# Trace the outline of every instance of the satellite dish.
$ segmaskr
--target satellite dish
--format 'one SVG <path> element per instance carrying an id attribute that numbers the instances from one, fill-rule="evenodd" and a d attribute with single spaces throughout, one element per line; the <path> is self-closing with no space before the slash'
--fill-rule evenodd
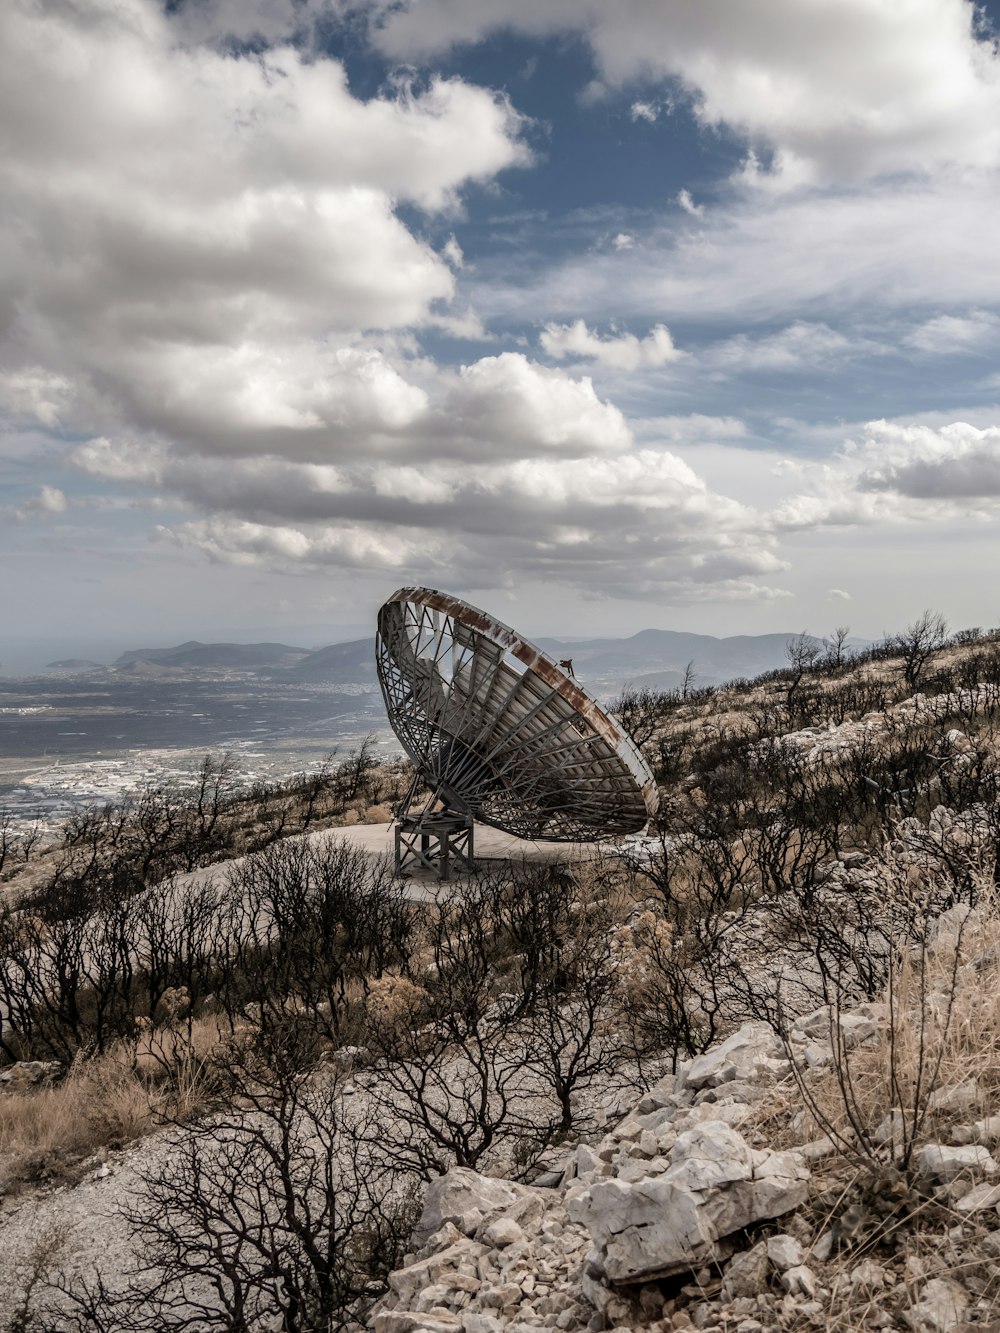
<path id="1" fill-rule="evenodd" d="M 571 676 L 571 662 L 561 666 L 502 622 L 454 597 L 431 589 L 408 587 L 398 591 L 380 608 L 376 644 L 377 668 L 390 724 L 434 795 L 447 809 L 523 838 L 565 842 L 597 839 L 641 831 L 659 806 L 655 780 L 636 745 Z"/>

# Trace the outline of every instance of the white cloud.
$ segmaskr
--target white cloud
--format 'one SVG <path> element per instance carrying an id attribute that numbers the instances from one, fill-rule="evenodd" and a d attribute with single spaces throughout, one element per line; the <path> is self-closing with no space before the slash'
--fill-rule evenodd
<path id="1" fill-rule="evenodd" d="M 443 248 L 442 253 L 444 257 L 453 268 L 460 269 L 464 266 L 464 256 L 461 247 L 453 233 L 448 239 Z"/>
<path id="2" fill-rule="evenodd" d="M 821 369 L 831 361 L 863 350 L 872 351 L 871 343 L 854 341 L 825 325 L 799 321 L 772 334 L 756 338 L 743 334 L 710 346 L 698 355 L 701 362 L 713 368 L 728 371 L 764 371 L 791 372 L 807 367 Z"/>
<path id="3" fill-rule="evenodd" d="M 959 422 L 937 430 L 920 426 L 903 427 L 889 422 L 874 422 L 867 427 L 865 438 L 856 455 L 862 467 L 857 482 L 859 490 L 885 492 L 920 501 L 943 501 L 968 502 L 977 507 L 986 501 L 994 506 L 1000 503 L 1000 427 L 981 429 Z"/>
<path id="4" fill-rule="evenodd" d="M 406 539 L 397 530 L 387 534 L 361 525 L 339 525 L 335 529 L 307 532 L 293 527 L 261 524 L 222 518 L 185 523 L 177 529 L 156 528 L 158 538 L 202 551 L 214 560 L 224 563 L 290 570 L 331 566 L 368 572 L 376 570 L 397 571 L 419 565 L 426 568 L 434 563 L 435 551 L 443 547 L 443 542 L 428 539 L 426 532 Z"/>
<path id="5" fill-rule="evenodd" d="M 836 601 L 848 601 L 852 600 L 850 593 L 840 588 L 831 588 L 826 591 L 828 599 Z"/>
<path id="6" fill-rule="evenodd" d="M 32 419 L 53 430 L 57 430 L 73 399 L 73 382 L 66 376 L 55 374 L 38 365 L 0 373 L 0 409 L 14 417 Z"/>
<path id="7" fill-rule="evenodd" d="M 500 289 L 476 285 L 473 296 L 484 318 L 537 319 L 537 310 L 571 311 L 593 326 L 613 313 L 622 320 L 656 322 L 669 310 L 672 325 L 684 320 L 751 325 L 781 321 L 835 324 L 846 316 L 861 321 L 905 320 L 910 325 L 946 309 L 984 309 L 1000 304 L 1000 266 L 996 262 L 995 219 L 1000 213 L 1000 173 L 969 174 L 947 181 L 894 180 L 849 190 L 809 190 L 775 196 L 735 191 L 696 221 L 675 213 L 636 235 L 636 246 L 625 255 L 596 251 L 554 261 L 520 289 L 512 278 Z"/>
<path id="8" fill-rule="evenodd" d="M 668 329 L 660 323 L 642 340 L 630 333 L 618 333 L 603 338 L 588 328 L 581 318 L 571 324 L 563 325 L 552 323 L 547 324 L 540 335 L 539 341 L 548 355 L 556 359 L 572 358 L 593 361 L 603 366 L 626 371 L 658 367 L 679 359 L 683 354 L 674 344 Z"/>
<path id="9" fill-rule="evenodd" d="M 344 10 L 342 0 L 187 0 L 175 10 L 174 23 L 184 41 L 194 45 L 206 43 L 224 44 L 232 42 L 272 45 L 292 38 L 308 36 L 317 20 Z"/>
<path id="10" fill-rule="evenodd" d="M 462 367 L 434 421 L 434 437 L 448 452 L 448 440 L 481 442 L 497 456 L 522 455 L 551 451 L 579 455 L 622 451 L 631 444 L 631 433 L 620 410 L 598 398 L 588 377 L 576 381 L 562 371 L 539 366 L 518 353 L 504 353 Z"/>
<path id="11" fill-rule="evenodd" d="M 612 246 L 614 250 L 619 252 L 629 250 L 634 247 L 634 237 L 628 233 L 618 232 L 612 239 Z"/>
<path id="12" fill-rule="evenodd" d="M 646 440 L 655 440 L 678 444 L 701 444 L 720 441 L 735 442 L 744 439 L 747 434 L 746 424 L 736 417 L 716 417 L 699 413 L 684 415 L 651 417 L 634 420 L 631 424 L 637 435 Z"/>
<path id="13" fill-rule="evenodd" d="M 503 97 L 450 78 L 362 101 L 351 94 L 340 62 L 281 46 L 245 56 L 189 42 L 197 16 L 225 31 L 241 16 L 235 3 L 184 6 L 175 26 L 156 0 L 107 0 L 52 6 L 13 0 L 0 8 L 0 117 L 18 130 L 3 143 L 0 306 L 18 310 L 16 350 L 7 347 L 6 398 L 52 427 L 149 429 L 212 448 L 258 447 L 263 434 L 298 442 L 322 432 L 397 432 L 424 409 L 425 397 L 376 349 L 358 347 L 367 330 L 394 331 L 442 322 L 456 282 L 448 264 L 398 218 L 398 200 L 435 210 L 452 208 L 462 187 L 529 159 L 519 137 L 521 121 Z M 277 5 L 273 33 L 313 10 Z M 237 34 L 247 38 L 272 11 L 258 2 Z"/>
<path id="14" fill-rule="evenodd" d="M 1000 317 L 990 311 L 973 310 L 964 315 L 939 315 L 923 322 L 903 339 L 906 344 L 920 351 L 937 355 L 960 354 L 979 350 L 1000 337 Z"/>
<path id="15" fill-rule="evenodd" d="M 767 6 L 733 6 L 730 0 L 669 0 L 664 4 L 625 0 L 613 6 L 594 0 L 414 0 L 401 4 L 383 4 L 382 46 L 393 55 L 421 57 L 508 25 L 531 34 L 576 30 L 591 44 L 604 85 L 681 82 L 692 95 L 696 114 L 705 125 L 726 125 L 773 149 L 777 173 L 795 181 L 852 179 L 884 173 L 995 166 L 1000 159 L 1000 64 L 990 40 L 976 34 L 974 6 L 966 0 L 821 0 L 805 6 L 798 0 L 771 0 Z"/>
<path id="16" fill-rule="evenodd" d="M 658 103 L 638 100 L 631 105 L 630 113 L 633 121 L 643 120 L 648 123 L 655 123 L 658 117 L 660 108 Z"/>
<path id="17" fill-rule="evenodd" d="M 918 522 L 944 522 L 959 519 L 988 522 L 1000 514 L 1000 427 L 978 428 L 960 421 L 941 427 L 878 420 L 866 424 L 859 439 L 847 441 L 840 455 L 831 461 L 802 470 L 809 489 L 779 505 L 773 516 L 776 530 Z"/>
<path id="18" fill-rule="evenodd" d="M 695 204 L 689 191 L 685 188 L 680 190 L 677 196 L 677 201 L 682 210 L 694 217 L 700 217 L 704 215 L 704 206 Z"/>
<path id="19" fill-rule="evenodd" d="M 46 484 L 40 487 L 38 494 L 26 500 L 19 505 L 0 511 L 0 513 L 5 513 L 16 522 L 23 522 L 33 519 L 64 513 L 68 507 L 68 501 L 64 493 L 58 488 Z"/>
<path id="20" fill-rule="evenodd" d="M 766 521 L 752 509 L 711 491 L 689 465 L 663 449 L 638 449 L 616 457 L 552 458 L 466 462 L 459 468 L 444 458 L 413 468 L 360 460 L 334 467 L 271 457 L 231 461 L 96 440 L 78 448 L 75 461 L 92 476 L 156 485 L 215 517 L 179 525 L 172 538 L 219 560 L 301 569 L 337 565 L 347 568 L 408 566 L 410 577 L 442 577 L 455 586 L 499 586 L 508 580 L 544 577 L 609 595 L 691 597 L 768 597 L 781 592 L 760 579 L 786 570 Z"/>

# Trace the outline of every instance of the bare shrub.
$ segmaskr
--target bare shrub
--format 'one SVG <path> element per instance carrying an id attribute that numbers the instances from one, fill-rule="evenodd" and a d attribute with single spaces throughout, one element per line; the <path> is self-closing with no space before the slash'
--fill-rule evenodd
<path id="1" fill-rule="evenodd" d="M 399 1263 L 414 1219 L 414 1202 L 394 1189 L 391 1176 L 345 1126 L 337 1085 L 329 1072 L 312 1068 L 316 1050 L 312 1035 L 293 1023 L 261 1030 L 229 1043 L 219 1064 L 222 1078 L 216 1112 L 197 1122 L 179 1127 L 161 1161 L 143 1172 L 140 1191 L 121 1207 L 135 1243 L 136 1267 L 126 1286 L 114 1287 L 100 1271 L 81 1281 L 57 1280 L 47 1314 L 50 1328 L 130 1333 L 191 1329 L 225 1330 L 279 1327 L 289 1333 L 329 1333 L 362 1323 L 367 1306 L 384 1290 L 388 1270 Z"/>
<path id="2" fill-rule="evenodd" d="M 904 680 L 909 687 L 917 685 L 930 658 L 944 644 L 947 634 L 947 626 L 943 615 L 927 609 L 901 633 L 886 638 L 887 645 L 902 658 Z"/>
<path id="3" fill-rule="evenodd" d="M 468 886 L 461 897 L 429 912 L 408 977 L 386 978 L 369 993 L 367 1045 L 377 1054 L 377 1075 L 369 1089 L 375 1116 L 374 1130 L 399 1169 L 428 1179 L 456 1164 L 478 1170 L 501 1159 L 513 1164 L 520 1175 L 530 1174 L 544 1150 L 580 1123 L 580 1094 L 620 1061 L 626 1042 L 619 1018 L 613 912 L 599 878 L 586 886 L 555 866 L 525 866 L 519 870 L 488 875 Z"/>
<path id="4" fill-rule="evenodd" d="M 880 1018 L 878 1040 L 855 1045 L 840 1020 L 847 1000 L 834 977 L 828 978 L 829 1036 L 834 1054 L 830 1069 L 818 1080 L 805 1078 L 801 1069 L 795 1069 L 811 1123 L 834 1140 L 844 1155 L 870 1170 L 888 1163 L 905 1174 L 912 1167 L 915 1150 L 947 1116 L 948 1100 L 935 1099 L 934 1093 L 958 1084 L 973 1086 L 981 1106 L 991 1105 L 1000 1091 L 1000 1076 L 992 1054 L 1000 1043 L 1000 927 L 992 885 L 977 907 L 960 906 L 941 917 L 915 910 L 913 938 L 889 959 L 886 984 L 876 1011 Z M 965 1118 L 974 1118 L 976 1109 L 964 1107 Z"/>

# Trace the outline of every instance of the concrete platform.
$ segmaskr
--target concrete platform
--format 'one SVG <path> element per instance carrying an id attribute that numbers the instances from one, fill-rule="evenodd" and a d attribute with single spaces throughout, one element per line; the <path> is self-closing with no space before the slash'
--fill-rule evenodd
<path id="1" fill-rule="evenodd" d="M 576 862 L 592 858 L 602 850 L 609 850 L 609 844 L 551 843 L 522 840 L 485 825 L 474 826 L 474 853 L 477 864 L 486 869 L 509 862 Z M 303 835 L 293 835 L 289 841 L 304 840 L 315 847 L 332 840 L 345 841 L 373 856 L 383 856 L 391 863 L 394 858 L 394 822 L 331 828 Z M 405 897 L 413 901 L 429 901 L 446 900 L 472 877 L 455 874 L 447 883 L 442 883 L 430 871 L 405 877 Z M 230 871 L 246 858 L 240 857 L 176 876 L 174 882 L 179 886 L 195 881 L 221 882 Z"/>
<path id="2" fill-rule="evenodd" d="M 560 843 L 525 840 L 477 822 L 474 826 L 474 856 L 477 864 L 483 869 L 509 862 L 520 863 L 564 863 L 590 859 L 597 853 L 597 843 Z M 328 830 L 310 835 L 310 839 L 342 838 L 372 855 L 384 855 L 393 860 L 395 852 L 395 821 L 385 824 L 366 824 Z M 449 887 L 460 886 L 469 879 L 469 875 L 453 874 L 447 883 L 442 883 L 430 871 L 420 870 L 405 877 L 407 888 L 406 896 L 412 899 L 434 899 L 448 896 Z"/>

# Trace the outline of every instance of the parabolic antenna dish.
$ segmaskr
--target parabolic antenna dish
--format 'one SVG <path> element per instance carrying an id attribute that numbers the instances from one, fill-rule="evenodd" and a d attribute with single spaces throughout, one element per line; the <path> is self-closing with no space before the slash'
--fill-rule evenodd
<path id="1" fill-rule="evenodd" d="M 522 838 L 580 842 L 641 831 L 658 807 L 656 782 L 637 747 L 579 684 L 551 658 L 497 619 L 447 594 L 417 586 L 399 589 L 380 609 L 376 644 L 377 668 L 391 726 L 430 788 L 448 807 Z"/>

